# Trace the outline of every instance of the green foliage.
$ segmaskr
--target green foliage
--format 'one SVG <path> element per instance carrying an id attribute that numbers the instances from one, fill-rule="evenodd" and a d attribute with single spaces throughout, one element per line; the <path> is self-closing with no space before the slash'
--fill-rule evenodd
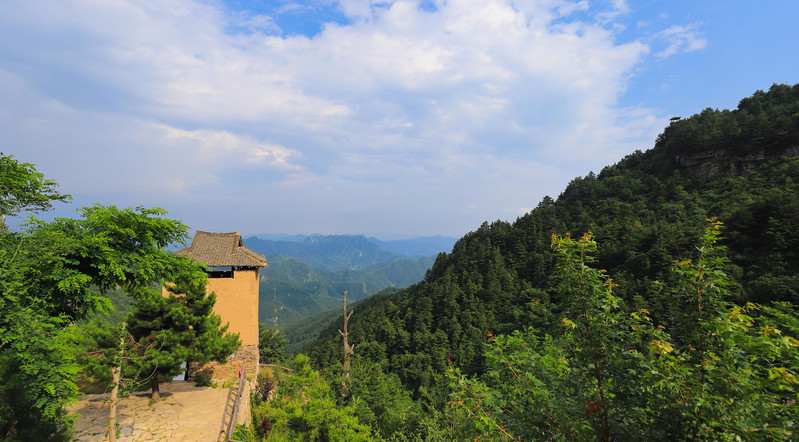
<path id="1" fill-rule="evenodd" d="M 263 270 L 260 283 L 259 320 L 271 323 L 285 331 L 292 324 L 314 314 L 339 307 L 341 293 L 348 290 L 351 300 L 358 300 L 371 295 L 387 287 L 406 287 L 421 280 L 432 264 L 433 256 L 418 259 L 396 258 L 388 262 L 362 268 L 328 271 L 317 269 L 295 259 L 281 255 L 269 256 L 269 267 Z"/>
<path id="2" fill-rule="evenodd" d="M 79 392 L 74 381 L 78 369 L 74 359 L 72 339 L 66 331 L 68 325 L 106 307 L 108 303 L 101 293 L 118 286 L 134 288 L 187 272 L 192 268 L 188 259 L 174 256 L 163 247 L 187 238 L 187 229 L 182 223 L 160 217 L 166 212 L 159 209 L 121 209 L 96 205 L 82 210 L 80 219 L 58 219 L 48 223 L 31 219 L 23 233 L 0 232 L 0 438 L 11 440 L 48 440 L 69 438 L 70 421 L 63 409 Z M 10 156 L 3 156 L 0 165 L 3 215 L 13 215 L 25 210 L 45 210 L 51 202 L 69 199 L 54 190 L 55 182 L 44 179 L 31 165 L 18 162 Z"/>
<path id="3" fill-rule="evenodd" d="M 211 377 L 205 374 L 205 373 L 201 373 L 196 376 L 195 382 L 195 386 L 202 387 L 210 387 L 214 386 L 214 384 Z"/>
<path id="4" fill-rule="evenodd" d="M 283 362 L 287 357 L 285 350 L 285 345 L 289 342 L 279 330 L 267 327 L 266 324 L 259 322 L 259 342 L 260 364 L 271 364 Z"/>
<path id="5" fill-rule="evenodd" d="M 238 441 L 243 442 L 255 442 L 258 440 L 253 432 L 250 428 L 240 424 L 237 424 L 235 430 L 231 436 L 230 440 Z"/>
<path id="6" fill-rule="evenodd" d="M 796 146 L 799 139 L 799 104 L 799 85 L 790 86 L 774 84 L 768 92 L 758 91 L 751 97 L 742 99 L 739 104 L 737 110 L 720 112 L 709 108 L 701 112 L 697 117 L 677 122 L 671 130 L 661 138 L 668 148 L 676 147 L 680 151 L 687 151 L 699 148 L 704 149 L 729 149 L 738 154 L 757 149 L 776 149 Z"/>
<path id="7" fill-rule="evenodd" d="M 549 440 L 610 439 L 657 440 L 793 440 L 797 413 L 799 342 L 795 337 L 797 322 L 792 305 L 784 304 L 763 308 L 765 315 L 756 314 L 762 308 L 750 302 L 740 307 L 730 303 L 729 278 L 725 272 L 724 246 L 718 245 L 720 224 L 713 219 L 702 237 L 696 260 L 678 260 L 674 267 L 675 281 L 672 287 L 659 283 L 662 295 L 675 300 L 672 307 L 680 312 L 670 330 L 653 322 L 647 310 L 620 315 L 618 299 L 612 295 L 613 284 L 604 273 L 587 266 L 597 246 L 589 233 L 576 242 L 568 237 L 552 239 L 558 260 L 555 274 L 563 307 L 559 323 L 544 330 L 527 329 L 495 337 L 486 353 L 487 369 L 480 378 L 468 378 L 455 369 L 450 373 L 455 389 L 453 403 L 469 411 L 482 435 L 516 440 L 545 439 Z"/>
<path id="8" fill-rule="evenodd" d="M 387 371 L 397 374 L 405 386 L 414 392 L 414 399 L 422 399 L 438 406 L 442 406 L 448 395 L 442 373 L 452 364 L 457 364 L 472 373 L 481 370 L 485 334 L 498 329 L 509 331 L 530 318 L 531 314 L 524 304 L 537 293 L 520 283 L 508 269 L 508 263 L 499 252 L 499 247 L 489 236 L 493 229 L 507 229 L 507 223 L 496 222 L 463 239 L 456 244 L 452 258 L 442 255 L 423 282 L 411 287 L 412 297 L 400 292 L 364 300 L 355 307 L 350 329 L 359 354 L 380 364 Z M 337 341 L 330 339 L 316 345 L 311 351 L 312 359 L 323 365 L 335 360 L 340 351 Z M 335 336 L 336 324 L 322 332 L 322 336 Z"/>
<path id="9" fill-rule="evenodd" d="M 97 205 L 81 209 L 82 219 L 58 218 L 49 223 L 33 220 L 22 245 L 23 250 L 17 257 L 25 268 L 33 292 L 37 293 L 37 298 L 49 312 L 55 315 L 63 314 L 72 319 L 81 319 L 97 309 L 106 308 L 108 303 L 101 293 L 120 287 L 134 289 L 164 279 L 170 280 L 187 273 L 202 276 L 202 268 L 192 264 L 188 257 L 177 256 L 164 250 L 169 244 L 187 239 L 187 228 L 182 223 L 160 217 L 166 213 L 160 209 L 119 209 L 114 206 L 105 207 Z"/>
<path id="10" fill-rule="evenodd" d="M 57 193 L 57 181 L 45 179 L 43 174 L 39 173 L 31 163 L 19 163 L 13 156 L 0 153 L 0 216 L 2 216 L 2 229 L 6 229 L 5 216 L 14 216 L 24 211 L 40 212 L 52 208 L 51 202 L 56 201 L 68 202 L 72 196 Z"/>
<path id="11" fill-rule="evenodd" d="M 579 440 L 584 439 L 611 440 L 621 434 L 631 438 L 641 434 L 640 409 L 635 403 L 637 391 L 634 365 L 630 346 L 632 342 L 628 322 L 619 310 L 620 299 L 612 294 L 615 285 L 605 273 L 589 266 L 598 248 L 592 234 L 588 233 L 576 241 L 569 236 L 552 236 L 552 244 L 557 260 L 554 276 L 558 290 L 559 319 L 542 331 L 529 327 L 524 330 L 494 337 L 486 353 L 487 370 L 479 380 L 470 380 L 454 369 L 450 375 L 456 388 L 455 403 L 468 409 L 481 432 L 513 439 Z"/>
<path id="12" fill-rule="evenodd" d="M 153 393 L 157 392 L 159 378 L 164 377 L 170 378 L 182 372 L 181 363 L 186 362 L 189 369 L 194 365 L 199 365 L 213 360 L 222 362 L 241 345 L 237 334 L 226 334 L 228 325 L 221 326 L 221 318 L 212 312 L 216 298 L 214 293 L 206 294 L 207 278 L 191 274 L 177 278 L 174 284 L 166 285 L 170 295 L 164 297 L 160 292 L 146 289 L 134 292 L 136 302 L 132 313 L 128 319 L 128 329 L 132 339 L 138 344 L 135 348 L 136 356 L 133 360 L 139 372 L 152 377 Z"/>
<path id="13" fill-rule="evenodd" d="M 119 335 L 121 324 L 112 324 L 107 318 L 98 316 L 84 323 L 68 328 L 69 335 L 72 340 L 73 349 L 71 353 L 75 356 L 80 369 L 76 381 L 82 393 L 104 393 L 111 390 L 111 368 L 116 358 L 120 339 Z M 129 369 L 124 374 L 129 375 Z"/>
<path id="14" fill-rule="evenodd" d="M 680 315 L 669 334 L 662 328 L 649 328 L 650 352 L 656 359 L 646 361 L 646 384 L 654 386 L 650 402 L 654 425 L 669 437 L 711 440 L 743 438 L 793 439 L 798 409 L 796 403 L 798 382 L 796 378 L 799 343 L 789 332 L 796 333 L 795 320 L 773 308 L 765 307 L 766 311 L 776 315 L 759 317 L 760 306 L 752 303 L 736 306 L 729 301 L 729 278 L 724 270 L 727 260 L 720 254 L 725 247 L 717 245 L 721 224 L 713 219 L 702 238 L 696 260 L 678 260 L 674 266 L 678 279 L 675 286 L 666 290 L 667 295 L 677 300 Z M 780 304 L 785 311 L 793 310 L 786 304 Z"/>
<path id="15" fill-rule="evenodd" d="M 79 393 L 73 380 L 78 370 L 61 329 L 66 323 L 60 318 L 51 318 L 30 307 L 23 307 L 12 311 L 3 310 L 3 326 L 0 330 L 2 342 L 0 350 L 0 436 L 5 440 L 61 440 L 69 437 L 71 420 L 67 418 L 63 407 Z"/>
<path id="16" fill-rule="evenodd" d="M 371 429 L 358 420 L 351 406 L 337 406 L 334 391 L 318 371 L 312 370 L 305 355 L 298 355 L 292 365 L 294 372 L 289 374 L 280 374 L 277 379 L 279 386 L 277 396 L 253 407 L 253 421 L 257 435 L 267 440 L 287 440 L 320 441 L 330 440 L 365 441 L 372 439 Z"/>
<path id="17" fill-rule="evenodd" d="M 523 331 L 516 331 L 509 335 L 498 335 L 486 351 L 487 369 L 480 380 L 467 378 L 456 368 L 450 374 L 454 392 L 452 402 L 454 406 L 462 408 L 473 418 L 478 434 L 483 436 L 527 440 L 543 439 L 554 440 L 578 440 L 590 432 L 590 424 L 581 409 L 581 399 L 584 394 L 571 380 L 574 369 L 564 350 L 551 336 L 540 337 L 534 329 L 529 328 Z"/>
<path id="18" fill-rule="evenodd" d="M 419 424 L 424 416 L 419 404 L 412 400 L 410 394 L 402 385 L 398 377 L 393 374 L 384 373 L 380 366 L 356 355 L 352 361 L 348 383 L 347 399 L 346 403 L 352 406 L 354 414 L 358 417 L 359 421 L 371 427 L 382 438 L 388 440 L 395 440 L 405 436 L 416 434 L 421 430 Z"/>

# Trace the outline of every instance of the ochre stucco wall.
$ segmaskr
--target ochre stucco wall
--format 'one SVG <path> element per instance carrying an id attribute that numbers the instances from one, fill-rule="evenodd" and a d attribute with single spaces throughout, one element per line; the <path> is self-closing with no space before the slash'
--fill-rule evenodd
<path id="1" fill-rule="evenodd" d="M 239 333 L 243 346 L 258 345 L 258 303 L 259 289 L 258 285 L 259 269 L 252 270 L 235 270 L 232 278 L 208 278 L 208 292 L 216 292 L 216 303 L 213 310 L 221 317 L 222 326 L 229 323 L 228 333 Z"/>

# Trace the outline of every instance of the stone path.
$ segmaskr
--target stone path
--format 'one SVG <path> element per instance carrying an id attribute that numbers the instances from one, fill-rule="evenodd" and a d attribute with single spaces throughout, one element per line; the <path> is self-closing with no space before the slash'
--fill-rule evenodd
<path id="1" fill-rule="evenodd" d="M 141 392 L 120 400 L 117 409 L 117 420 L 120 430 L 117 440 L 123 442 L 142 441 L 223 441 L 224 437 L 220 432 L 223 418 L 227 412 L 226 407 L 231 407 L 235 392 L 228 388 L 195 387 L 193 383 L 177 381 L 160 385 L 161 401 L 150 405 L 149 392 Z M 102 399 L 108 398 L 108 394 L 85 395 L 80 401 L 69 408 L 70 414 L 79 414 L 80 418 L 75 423 L 74 441 L 94 441 L 107 440 L 108 434 L 109 404 Z"/>

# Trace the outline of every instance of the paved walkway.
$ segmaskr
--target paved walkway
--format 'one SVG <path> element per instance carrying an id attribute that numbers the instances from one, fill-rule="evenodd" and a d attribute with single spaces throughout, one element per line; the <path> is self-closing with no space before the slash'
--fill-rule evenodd
<path id="1" fill-rule="evenodd" d="M 169 383 L 162 383 L 160 387 L 161 401 L 150 405 L 149 392 L 140 392 L 119 401 L 117 415 L 117 420 L 120 430 L 117 440 L 122 442 L 141 441 L 220 441 L 224 440 L 220 432 L 223 418 L 232 404 L 235 392 L 228 388 L 195 387 L 191 382 L 176 381 Z M 79 414 L 80 418 L 75 423 L 74 441 L 94 441 L 107 440 L 107 428 L 109 416 L 109 404 L 103 401 L 109 394 L 85 395 L 80 401 L 69 408 L 70 414 Z"/>

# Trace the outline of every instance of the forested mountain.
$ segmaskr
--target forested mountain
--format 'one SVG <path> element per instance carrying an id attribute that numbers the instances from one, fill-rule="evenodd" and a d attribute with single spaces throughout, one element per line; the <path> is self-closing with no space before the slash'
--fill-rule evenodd
<path id="1" fill-rule="evenodd" d="M 697 242 L 706 226 L 706 218 L 716 217 L 724 223 L 722 233 L 730 262 L 725 270 L 734 282 L 728 289 L 736 302 L 799 301 L 799 156 L 799 86 L 775 85 L 770 90 L 742 100 L 736 110 L 707 110 L 667 126 L 650 151 L 634 153 L 596 173 L 574 179 L 556 199 L 545 197 L 534 210 L 511 223 L 503 221 L 487 222 L 458 241 L 450 254 L 441 254 L 423 281 L 407 289 L 371 298 L 359 303 L 349 323 L 350 342 L 356 343 L 356 354 L 396 374 L 415 397 L 441 404 L 448 395 L 444 371 L 456 367 L 470 375 L 484 372 L 487 336 L 510 333 L 528 326 L 550 331 L 556 316 L 565 309 L 552 282 L 555 259 L 551 250 L 552 234 L 580 236 L 591 230 L 599 246 L 593 267 L 606 270 L 618 286 L 614 293 L 622 300 L 621 308 L 627 313 L 645 309 L 652 312 L 654 322 L 666 328 L 681 322 L 672 298 L 658 293 L 659 284 L 673 283 L 675 259 L 695 256 Z M 327 368 L 341 359 L 340 320 L 331 324 L 309 350 L 314 364 Z"/>
<path id="2" fill-rule="evenodd" d="M 384 241 L 359 235 L 293 235 L 261 235 L 261 237 L 249 237 L 244 242 L 246 246 L 268 257 L 269 266 L 261 271 L 259 311 L 259 321 L 282 329 L 286 326 L 308 316 L 341 306 L 341 293 L 348 290 L 351 301 L 356 301 L 386 288 L 403 288 L 420 281 L 432 265 L 438 253 L 451 250 L 454 239 L 440 236 Z M 293 341 L 300 338 L 289 336 Z"/>
<path id="3" fill-rule="evenodd" d="M 341 306 L 342 292 L 348 291 L 351 300 L 356 301 L 388 287 L 404 288 L 421 280 L 436 258 L 432 256 L 416 259 L 400 258 L 356 270 L 322 271 L 298 260 L 283 255 L 269 256 L 269 266 L 261 271 L 259 309 L 259 321 L 281 328 L 307 316 Z"/>
<path id="4" fill-rule="evenodd" d="M 319 336 L 319 331 L 331 324 L 331 321 L 339 322 L 342 314 L 342 297 L 340 296 L 334 300 L 335 306 L 323 311 L 306 316 L 301 319 L 279 327 L 280 330 L 287 341 L 284 351 L 288 355 L 295 355 L 301 352 Z M 348 305 L 350 309 L 361 302 L 368 301 L 372 301 L 388 294 L 396 292 L 401 289 L 389 287 L 360 300 L 352 300 L 348 297 Z M 271 325 L 271 321 L 264 321 L 266 325 Z"/>

